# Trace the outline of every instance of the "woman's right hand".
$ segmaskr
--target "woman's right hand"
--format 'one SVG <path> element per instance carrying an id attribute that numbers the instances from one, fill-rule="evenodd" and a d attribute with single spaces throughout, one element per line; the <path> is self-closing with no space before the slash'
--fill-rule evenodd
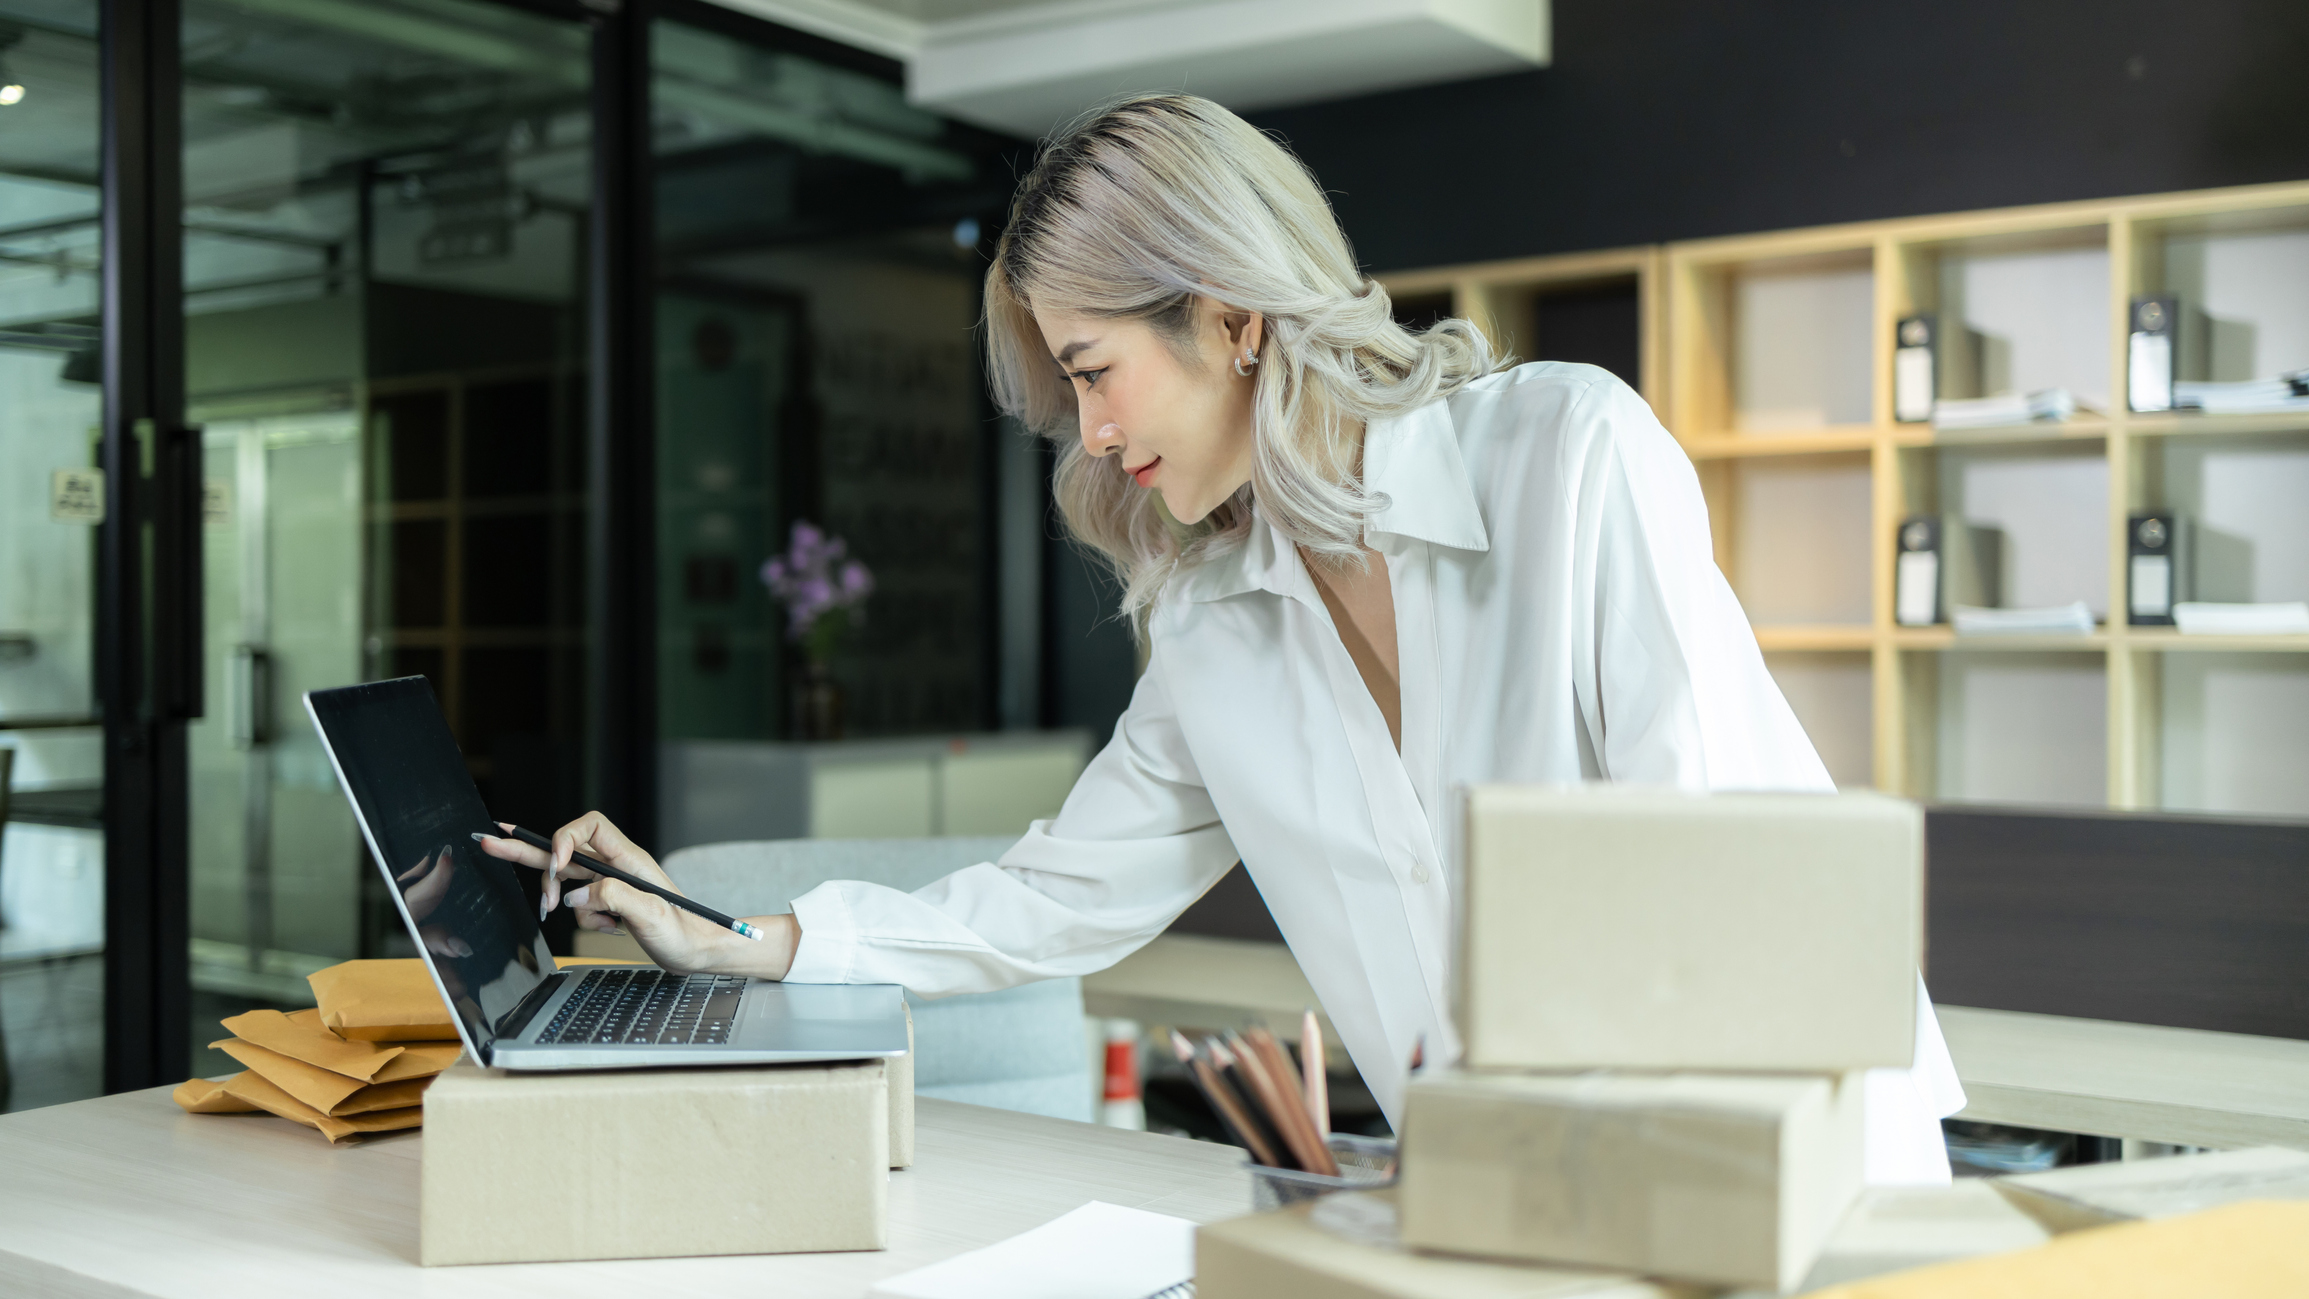
<path id="1" fill-rule="evenodd" d="M 600 876 L 572 859 L 579 851 L 677 894 L 681 891 L 650 854 L 633 844 L 601 813 L 589 812 L 554 832 L 551 853 L 513 839 L 484 836 L 479 840 L 484 851 L 500 859 L 546 872 L 540 911 L 541 918 L 562 901 L 564 881 L 578 884 L 565 895 L 581 927 L 600 932 L 625 931 L 634 937 L 658 966 L 678 973 L 715 972 L 779 979 L 790 966 L 799 931 L 791 916 L 760 917 L 749 920 L 767 934 L 761 941 L 747 938 L 626 883 Z"/>

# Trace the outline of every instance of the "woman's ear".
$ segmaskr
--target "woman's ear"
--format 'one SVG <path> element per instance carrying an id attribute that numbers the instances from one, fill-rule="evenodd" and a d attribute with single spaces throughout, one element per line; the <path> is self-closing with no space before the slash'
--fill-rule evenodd
<path id="1" fill-rule="evenodd" d="M 1263 314 L 1255 311 L 1243 311 L 1213 303 L 1217 322 L 1230 362 L 1243 356 L 1246 351 L 1256 356 L 1263 342 L 1264 328 Z"/>

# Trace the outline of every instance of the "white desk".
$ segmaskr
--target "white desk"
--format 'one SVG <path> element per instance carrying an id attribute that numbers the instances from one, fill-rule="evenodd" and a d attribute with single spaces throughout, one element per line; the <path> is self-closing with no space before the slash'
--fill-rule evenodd
<path id="1" fill-rule="evenodd" d="M 928 1099 L 918 1101 L 917 1164 L 891 1175 L 891 1249 L 875 1252 L 425 1268 L 416 1265 L 420 1132 L 332 1148 L 311 1131 L 267 1115 L 186 1115 L 156 1089 L 0 1117 L 0 1295 L 67 1296 L 273 1296 L 550 1296 L 554 1299 L 628 1299 L 637 1294 L 774 1295 L 780 1299 L 857 1298 L 876 1280 L 1014 1235 L 1096 1198 L 1206 1222 L 1248 1213 L 1250 1193 L 1239 1150 Z"/>

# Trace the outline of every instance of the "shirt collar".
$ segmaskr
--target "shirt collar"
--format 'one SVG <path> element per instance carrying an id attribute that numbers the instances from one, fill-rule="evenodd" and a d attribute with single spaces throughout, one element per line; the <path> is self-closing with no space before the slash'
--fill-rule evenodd
<path id="1" fill-rule="evenodd" d="M 1367 531 L 1409 537 L 1462 550 L 1488 552 L 1487 531 L 1461 455 L 1456 431 L 1446 401 L 1436 400 L 1400 418 L 1371 422 L 1365 441 L 1366 480 L 1371 490 L 1386 497 L 1388 504 L 1371 518 Z"/>
<path id="2" fill-rule="evenodd" d="M 1371 518 L 1366 531 L 1409 537 L 1458 549 L 1487 552 L 1488 536 L 1460 451 L 1447 403 L 1440 399 L 1399 418 L 1371 421 L 1365 437 L 1366 482 L 1374 493 L 1385 495 L 1388 503 Z M 1291 596 L 1304 577 L 1290 544 L 1272 523 L 1257 513 L 1244 543 L 1201 564 L 1185 576 L 1179 593 L 1190 602 L 1214 601 L 1256 589 Z"/>

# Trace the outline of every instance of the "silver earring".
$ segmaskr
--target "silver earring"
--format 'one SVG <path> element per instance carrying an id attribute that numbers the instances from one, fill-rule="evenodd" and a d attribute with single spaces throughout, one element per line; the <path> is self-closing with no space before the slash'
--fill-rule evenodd
<path id="1" fill-rule="evenodd" d="M 1255 368 L 1261 361 L 1248 347 L 1242 357 L 1233 362 L 1234 372 L 1240 377 L 1251 377 L 1251 368 Z"/>

